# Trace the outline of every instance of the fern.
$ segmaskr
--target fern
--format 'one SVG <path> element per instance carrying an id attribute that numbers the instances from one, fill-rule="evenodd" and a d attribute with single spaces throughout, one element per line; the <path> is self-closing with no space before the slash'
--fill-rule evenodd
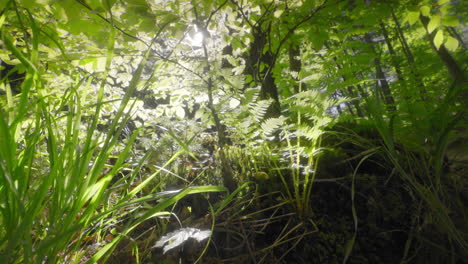
<path id="1" fill-rule="evenodd" d="M 332 109 L 345 103 L 350 101 L 350 99 L 344 97 L 337 99 L 332 98 L 328 95 L 326 93 L 314 90 L 310 90 L 299 93 L 292 97 L 287 101 L 290 106 L 289 108 L 290 110 L 299 114 L 304 118 L 308 120 L 313 122 L 312 126 L 319 126 L 323 128 L 328 126 L 335 121 L 334 115 Z M 343 118 L 340 114 L 339 119 Z"/>
<path id="2" fill-rule="evenodd" d="M 309 140 L 316 140 L 324 133 L 322 127 L 318 126 L 301 125 L 297 127 L 297 131 L 296 133 L 298 137 L 304 137 Z"/>
<path id="3" fill-rule="evenodd" d="M 263 119 L 266 113 L 268 108 L 269 108 L 273 101 L 274 100 L 269 99 L 267 100 L 261 100 L 255 103 L 254 102 L 249 104 L 248 106 L 250 114 L 251 114 L 256 122 L 261 122 Z"/>
<path id="4" fill-rule="evenodd" d="M 287 119 L 286 117 L 282 116 L 275 118 L 270 118 L 264 121 L 261 125 L 261 127 L 263 131 L 266 136 L 270 136 L 274 134 L 277 130 L 279 128 L 283 127 L 283 125 Z"/>

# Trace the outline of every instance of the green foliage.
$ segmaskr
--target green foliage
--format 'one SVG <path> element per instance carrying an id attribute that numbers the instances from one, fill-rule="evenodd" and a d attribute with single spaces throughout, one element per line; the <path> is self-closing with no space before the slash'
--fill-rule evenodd
<path id="1" fill-rule="evenodd" d="M 0 255 L 10 262 L 72 262 L 72 255 L 88 257 L 90 262 L 106 260 L 120 242 L 138 232 L 138 226 L 147 220 L 169 215 L 166 208 L 180 202 L 184 196 L 201 192 L 219 192 L 227 189 L 215 186 L 232 173 L 238 184 L 224 182 L 234 192 L 218 199 L 210 212 L 223 221 L 223 228 L 248 240 L 258 233 L 256 221 L 263 222 L 261 232 L 280 224 L 290 227 L 257 252 L 247 242 L 244 249 L 251 262 L 283 262 L 296 252 L 297 245 L 322 227 L 332 228 L 320 214 L 322 208 L 333 204 L 318 184 L 331 183 L 348 188 L 340 194 L 339 206 L 347 208 L 335 234 L 318 232 L 314 238 L 337 245 L 334 254 L 318 246 L 310 251 L 337 255 L 324 260 L 373 263 L 384 258 L 361 255 L 371 232 L 385 233 L 363 209 L 362 191 L 373 197 L 385 197 L 381 181 L 391 185 L 396 197 L 371 207 L 383 214 L 389 213 L 401 226 L 391 226 L 405 233 L 401 261 L 409 262 L 419 249 L 428 252 L 437 247 L 442 258 L 462 259 L 467 249 L 466 226 L 460 223 L 466 216 L 463 200 L 464 152 L 453 147 L 466 139 L 466 54 L 460 32 L 463 4 L 459 1 L 263 1 L 149 1 L 143 0 L 121 1 L 106 0 L 28 1 L 2 1 L 0 16 L 0 196 Z M 409 216 L 389 211 L 396 200 L 409 201 L 417 205 Z M 101 242 L 118 221 L 118 229 L 94 255 L 84 241 L 88 237 Z M 166 188 L 178 188 L 172 197 L 163 195 Z M 235 220 L 247 224 L 251 230 L 239 230 Z M 149 248 L 136 261 L 150 260 Z M 293 220 L 273 216 L 279 210 Z M 140 253 L 141 245 L 133 243 L 133 248 Z M 281 257 L 272 251 L 280 246 Z M 207 185 L 192 189 L 191 184 Z M 213 217 L 213 236 L 217 235 Z M 232 209 L 239 211 L 227 218 Z M 363 179 L 373 180 L 363 185 Z"/>
<path id="2" fill-rule="evenodd" d="M 123 208 L 128 209 L 144 201 L 154 201 L 162 198 L 156 196 L 138 197 L 143 189 L 159 174 L 160 170 L 138 183 L 135 177 L 143 164 L 144 159 L 132 173 L 122 178 L 122 170 L 127 164 L 134 143 L 139 133 L 135 130 L 123 146 L 118 141 L 132 112 L 133 104 L 130 99 L 139 85 L 150 52 L 149 48 L 132 77 L 109 126 L 107 134 L 100 133 L 96 128 L 105 105 L 109 103 L 104 100 L 105 80 L 109 72 L 114 52 L 114 32 L 112 28 L 102 75 L 98 78 L 88 74 L 80 79 L 67 90 L 63 91 L 60 99 L 50 97 L 44 87 L 46 83 L 43 79 L 44 65 L 39 62 L 38 51 L 40 42 L 36 22 L 31 18 L 30 25 L 34 33 L 27 49 L 18 49 L 7 30 L 2 27 L 2 38 L 5 44 L 4 51 L 14 58 L 18 59 L 26 70 L 26 77 L 21 86 L 21 95 L 12 97 L 8 80 L 3 80 L 2 85 L 9 95 L 6 99 L 6 105 L 1 109 L 0 128 L 0 194 L 5 200 L 1 201 L 0 234 L 0 254 L 2 261 L 9 263 L 33 263 L 71 261 L 83 254 L 80 250 L 84 245 L 85 237 L 94 236 L 99 237 L 106 232 L 103 222 L 111 222 L 131 214 L 132 210 L 121 213 Z M 217 187 L 202 187 L 184 190 L 170 198 L 165 199 L 152 209 L 141 213 L 131 225 L 92 258 L 93 262 L 101 258 L 128 232 L 147 219 L 163 214 L 162 211 L 188 194 L 200 192 L 220 191 L 226 189 Z M 96 79 L 98 84 L 92 115 L 83 120 L 83 105 L 79 90 L 91 88 Z M 111 153 L 119 154 L 111 169 L 106 169 Z M 181 153 L 177 153 L 166 163 L 169 164 Z M 13 12 L 5 12 L 2 16 L 8 15 Z"/>

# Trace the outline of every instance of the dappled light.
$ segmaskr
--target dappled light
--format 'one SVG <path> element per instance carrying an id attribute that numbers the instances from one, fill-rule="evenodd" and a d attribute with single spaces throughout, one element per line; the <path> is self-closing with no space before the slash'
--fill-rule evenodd
<path id="1" fill-rule="evenodd" d="M 197 48 L 202 47 L 204 39 L 206 38 L 203 32 L 199 30 L 197 26 L 195 24 L 193 27 L 193 30 L 187 34 L 187 39 L 192 47 Z"/>
<path id="2" fill-rule="evenodd" d="M 77 0 L 58 1 L 0 0 L 0 263 L 191 263 L 296 263 L 329 264 L 344 263 L 465 263 L 468 258 L 468 177 L 468 115 L 466 15 L 464 1 L 438 0 L 365 1 L 359 0 L 183 0 L 153 1 Z"/>

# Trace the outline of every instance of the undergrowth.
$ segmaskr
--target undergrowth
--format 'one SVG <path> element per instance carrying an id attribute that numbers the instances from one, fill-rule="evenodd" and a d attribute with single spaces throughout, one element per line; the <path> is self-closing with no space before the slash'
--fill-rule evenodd
<path id="1" fill-rule="evenodd" d="M 1 54 L 0 99 L 0 263 L 413 263 L 461 263 L 468 259 L 467 126 L 465 69 L 456 62 L 466 57 L 462 39 L 457 33 L 458 18 L 450 14 L 459 1 L 406 1 L 391 3 L 379 1 L 317 1 L 292 3 L 288 1 L 204 1 L 202 9 L 193 1 L 126 2 L 118 1 L 57 1 L 8 1 L 0 3 Z M 198 34 L 203 36 L 199 43 L 192 43 Z M 229 34 L 218 37 L 216 30 Z"/>

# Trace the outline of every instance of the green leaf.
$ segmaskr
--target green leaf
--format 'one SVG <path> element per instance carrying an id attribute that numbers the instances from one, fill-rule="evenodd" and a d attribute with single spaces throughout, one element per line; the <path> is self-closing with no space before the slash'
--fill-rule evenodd
<path id="1" fill-rule="evenodd" d="M 270 99 L 268 100 L 263 100 L 259 101 L 256 103 L 252 103 L 249 107 L 250 112 L 254 118 L 256 120 L 254 121 L 260 122 L 263 118 L 267 111 L 268 107 L 272 104 L 272 100 Z"/>
<path id="2" fill-rule="evenodd" d="M 274 13 L 274 17 L 277 18 L 279 18 L 284 11 L 285 10 L 276 10 Z"/>
<path id="3" fill-rule="evenodd" d="M 206 14 L 210 14 L 210 13 L 213 9 L 213 0 L 206 0 L 204 1 L 203 2 L 203 9 L 205 13 Z"/>
<path id="4" fill-rule="evenodd" d="M 417 11 L 415 12 L 408 12 L 405 18 L 405 20 L 410 24 L 408 25 L 412 25 L 416 23 L 419 19 L 419 17 L 420 13 Z"/>
<path id="5" fill-rule="evenodd" d="M 428 6 L 422 6 L 420 9 L 421 14 L 427 17 L 430 17 L 430 7 Z"/>
<path id="6" fill-rule="evenodd" d="M 439 30 L 435 36 L 434 41 L 434 45 L 435 45 L 438 50 L 442 44 L 444 39 L 444 35 L 442 30 Z"/>
<path id="7" fill-rule="evenodd" d="M 288 98 L 293 95 L 293 94 L 290 89 L 289 86 L 285 86 L 287 87 L 283 87 L 281 90 L 281 93 L 284 98 Z"/>
<path id="8" fill-rule="evenodd" d="M 92 20 L 73 18 L 75 19 L 70 19 L 67 24 L 69 32 L 75 35 L 80 35 L 78 34 L 83 33 L 91 35 L 97 35 L 102 27 L 101 25 Z"/>
<path id="9" fill-rule="evenodd" d="M 316 32 L 312 33 L 311 38 L 313 48 L 318 51 L 319 50 L 321 49 L 324 43 L 328 38 L 328 36 L 327 32 L 323 31 L 314 31 Z"/>
<path id="10" fill-rule="evenodd" d="M 442 19 L 442 24 L 445 26 L 457 27 L 460 23 L 458 19 L 454 16 L 444 16 Z"/>
<path id="11" fill-rule="evenodd" d="M 93 263 L 100 259 L 119 242 L 131 231 L 144 221 L 150 218 L 161 215 L 162 211 L 166 208 L 175 203 L 189 194 L 199 193 L 206 192 L 224 192 L 228 190 L 224 187 L 220 186 L 199 186 L 188 188 L 178 191 L 171 197 L 163 200 L 159 203 L 154 206 L 149 210 L 145 212 L 145 213 L 129 226 L 128 226 L 122 231 L 120 235 L 98 251 L 87 263 Z"/>
<path id="12" fill-rule="evenodd" d="M 451 51 L 455 51 L 458 47 L 459 43 L 458 40 L 450 36 L 448 36 L 446 41 L 444 45 L 447 49 Z"/>
<path id="13" fill-rule="evenodd" d="M 20 2 L 21 6 L 30 9 L 35 8 L 43 6 L 48 5 L 50 1 L 48 0 L 22 0 L 18 2 Z M 7 3 L 8 3 L 8 1 L 4 1 Z"/>
<path id="14" fill-rule="evenodd" d="M 102 4 L 103 6 L 107 11 L 111 10 L 112 6 L 115 4 L 116 0 L 102 0 Z"/>
<path id="15" fill-rule="evenodd" d="M 67 20 L 69 20 L 78 19 L 82 17 L 83 6 L 78 3 L 78 1 L 69 0 L 66 0 L 62 1 L 57 1 L 57 5 L 53 5 L 60 10 L 58 9 L 56 13 L 60 13 L 61 14 L 61 18 L 65 18 L 63 16 L 65 15 Z"/>
<path id="16" fill-rule="evenodd" d="M 181 106 L 176 106 L 175 109 L 175 114 L 178 118 L 183 119 L 185 116 L 185 111 L 183 107 Z"/>
<path id="17" fill-rule="evenodd" d="M 270 118 L 264 121 L 261 125 L 261 127 L 265 135 L 268 136 L 273 135 L 273 134 L 277 129 L 281 128 L 286 120 L 286 117 L 282 116 L 281 116 L 277 118 Z"/>
<path id="18" fill-rule="evenodd" d="M 101 1 L 99 0 L 89 0 L 91 1 L 87 1 L 88 5 L 90 6 L 92 10 L 96 12 L 100 12 L 104 11 L 102 7 Z"/>
<path id="19" fill-rule="evenodd" d="M 436 3 L 439 5 L 443 5 L 451 1 L 449 0 L 440 0 Z"/>
<path id="20" fill-rule="evenodd" d="M 429 23 L 428 24 L 427 29 L 429 33 L 432 33 L 435 29 L 439 27 L 441 20 L 440 16 L 438 15 L 434 15 L 431 19 Z"/>
<path id="21" fill-rule="evenodd" d="M 451 7 L 453 6 L 449 5 L 444 5 L 439 9 L 439 13 L 443 15 L 444 16 L 448 14 L 450 11 L 451 13 Z"/>
<path id="22" fill-rule="evenodd" d="M 409 5 L 408 7 L 407 5 L 407 10 L 410 12 L 419 12 L 419 10 L 418 6 L 414 5 Z"/>

